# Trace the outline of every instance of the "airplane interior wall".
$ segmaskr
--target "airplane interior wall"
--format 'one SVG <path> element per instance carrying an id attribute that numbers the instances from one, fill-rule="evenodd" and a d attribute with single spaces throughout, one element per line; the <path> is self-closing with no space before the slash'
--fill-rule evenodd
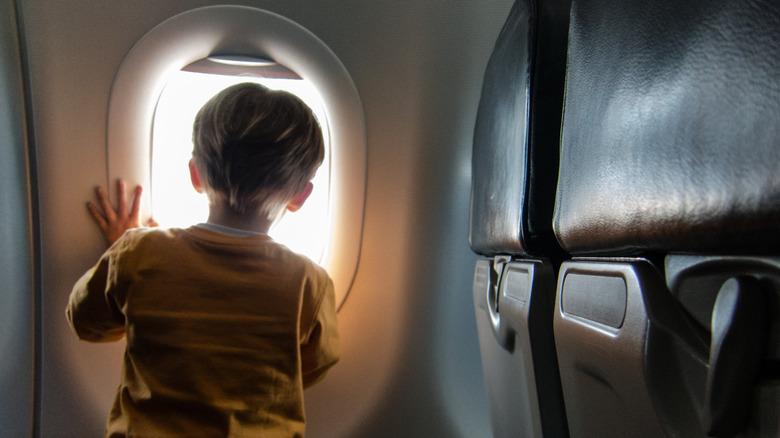
<path id="1" fill-rule="evenodd" d="M 368 159 L 366 203 L 360 262 L 351 291 L 338 315 L 343 358 L 322 383 L 306 393 L 309 436 L 316 437 L 472 437 L 491 436 L 471 295 L 474 260 L 467 241 L 471 151 L 475 118 L 487 59 L 513 1 L 509 0 L 427 1 L 336 0 L 301 2 L 258 0 L 234 2 L 271 11 L 293 20 L 321 38 L 340 59 L 355 82 L 366 116 Z M 119 377 L 123 343 L 95 345 L 78 341 L 65 320 L 64 310 L 73 282 L 96 261 L 106 245 L 84 206 L 96 186 L 109 184 L 106 166 L 106 123 L 111 85 L 124 56 L 148 30 L 178 13 L 217 2 L 207 0 L 107 2 L 100 0 L 19 0 L 22 42 L 27 62 L 34 140 L 38 160 L 42 277 L 40 324 L 41 330 L 39 405 L 36 428 L 40 436 L 77 437 L 101 435 Z"/>
<path id="2" fill-rule="evenodd" d="M 28 434 L 32 424 L 34 351 L 33 311 L 34 269 L 32 216 L 29 194 L 28 152 L 27 145 L 21 62 L 14 4 L 10 1 L 1 1 L 0 8 L 0 221 L 4 225 L 0 231 L 0 280 L 2 284 L 0 295 L 0 350 L 3 356 L 0 360 L 0 436 L 22 436 Z"/>

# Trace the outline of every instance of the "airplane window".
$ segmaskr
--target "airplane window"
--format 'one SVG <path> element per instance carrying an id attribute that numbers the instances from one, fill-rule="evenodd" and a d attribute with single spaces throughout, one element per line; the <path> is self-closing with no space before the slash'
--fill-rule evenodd
<path id="1" fill-rule="evenodd" d="M 286 18 L 271 12 L 244 6 L 213 5 L 183 12 L 159 24 L 140 39 L 122 62 L 112 87 L 108 114 L 106 167 L 108 184 L 118 178 L 145 186 L 142 221 L 152 216 L 164 226 L 186 226 L 206 220 L 206 199 L 198 197 L 189 182 L 187 163 L 192 153 L 191 132 L 194 116 L 204 102 L 222 89 L 234 83 L 252 80 L 273 88 L 285 89 L 298 95 L 311 107 L 320 121 L 326 142 L 326 162 L 319 168 L 314 181 L 315 191 L 300 211 L 286 214 L 269 232 L 276 240 L 320 263 L 333 278 L 338 306 L 343 303 L 354 280 L 360 254 L 365 201 L 366 169 L 366 127 L 361 101 L 350 75 L 334 53 L 312 33 Z"/>
<path id="2" fill-rule="evenodd" d="M 269 88 L 287 91 L 297 95 L 311 108 L 321 125 L 325 142 L 325 159 L 314 179 L 314 191 L 301 210 L 283 215 L 272 227 L 269 234 L 277 241 L 320 263 L 327 247 L 329 194 L 330 176 L 330 138 L 326 113 L 319 94 L 313 85 L 293 72 L 270 60 L 241 57 L 210 57 L 191 64 L 173 75 L 166 85 L 157 103 L 153 124 L 151 168 L 151 215 L 164 227 L 184 227 L 205 221 L 208 214 L 208 204 L 205 196 L 194 191 L 189 181 L 188 164 L 192 151 L 192 125 L 196 114 L 205 102 L 224 88 L 242 82 L 257 82 Z"/>

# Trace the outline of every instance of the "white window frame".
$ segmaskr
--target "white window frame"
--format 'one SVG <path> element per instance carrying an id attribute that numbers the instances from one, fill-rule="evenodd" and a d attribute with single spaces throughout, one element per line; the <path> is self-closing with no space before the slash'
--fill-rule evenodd
<path id="1" fill-rule="evenodd" d="M 214 55 L 239 55 L 273 59 L 312 83 L 323 96 L 331 132 L 331 169 L 329 219 L 331 239 L 323 263 L 334 282 L 338 307 L 345 301 L 354 279 L 359 260 L 363 226 L 367 162 L 365 117 L 357 90 L 347 71 L 332 51 L 312 33 L 290 20 L 271 12 L 244 6 L 210 6 L 184 12 L 169 19 L 149 31 L 130 51 L 119 68 L 112 87 L 107 120 L 107 185 L 121 177 L 131 184 L 150 185 L 152 126 L 157 99 L 171 76 L 193 62 Z M 152 190 L 145 190 L 143 220 L 149 217 L 149 194 Z"/>

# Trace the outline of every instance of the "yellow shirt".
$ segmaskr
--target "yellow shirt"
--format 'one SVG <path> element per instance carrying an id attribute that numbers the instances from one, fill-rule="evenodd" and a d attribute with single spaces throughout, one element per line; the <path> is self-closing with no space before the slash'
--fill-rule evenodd
<path id="1" fill-rule="evenodd" d="M 319 381 L 339 357 L 334 290 L 332 282 L 323 268 L 264 236 L 233 237 L 196 226 L 186 229 L 135 229 L 127 231 L 74 286 L 67 309 L 68 320 L 80 339 L 95 342 L 115 341 L 127 336 L 121 383 L 107 424 L 106 436 L 168 437 L 173 436 L 200 437 L 225 436 L 296 437 L 305 435 L 303 388 Z"/>

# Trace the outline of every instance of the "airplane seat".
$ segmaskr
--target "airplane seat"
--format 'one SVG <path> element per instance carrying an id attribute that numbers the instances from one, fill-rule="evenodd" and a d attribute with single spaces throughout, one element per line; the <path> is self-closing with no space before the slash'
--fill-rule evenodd
<path id="1" fill-rule="evenodd" d="M 569 0 L 544 1 L 516 0 L 498 38 L 486 70 L 474 134 L 469 242 L 473 251 L 486 257 L 477 261 L 473 286 L 478 333 L 494 437 L 567 436 L 565 416 L 552 331 L 552 320 L 555 286 L 555 270 L 564 256 L 552 232 L 552 216 L 558 165 L 558 152 L 569 7 Z"/>
<path id="2" fill-rule="evenodd" d="M 734 437 L 780 437 L 777 412 L 780 405 L 780 175 L 780 5 L 776 0 L 725 1 L 625 0 L 618 5 L 606 0 L 572 0 L 565 95 L 554 228 L 560 244 L 573 258 L 562 263 L 558 277 L 554 322 L 554 333 L 570 436 L 575 437 Z"/>

